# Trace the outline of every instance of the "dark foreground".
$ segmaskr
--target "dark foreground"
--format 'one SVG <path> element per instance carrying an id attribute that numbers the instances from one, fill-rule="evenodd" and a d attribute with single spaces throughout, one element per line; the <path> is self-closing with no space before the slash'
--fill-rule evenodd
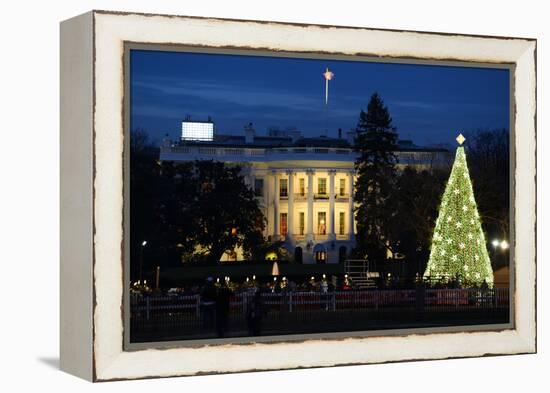
<path id="1" fill-rule="evenodd" d="M 504 289 L 492 290 L 435 289 L 420 292 L 413 290 L 376 290 L 321 293 L 317 292 L 299 293 L 267 293 L 261 295 L 261 316 L 252 320 L 250 311 L 253 294 L 241 293 L 232 297 L 226 317 L 203 306 L 198 295 L 190 296 L 151 296 L 131 295 L 130 342 L 135 343 L 203 339 L 223 337 L 245 337 L 255 335 L 264 336 L 395 329 L 473 325 L 509 323 L 509 306 L 508 291 Z"/>

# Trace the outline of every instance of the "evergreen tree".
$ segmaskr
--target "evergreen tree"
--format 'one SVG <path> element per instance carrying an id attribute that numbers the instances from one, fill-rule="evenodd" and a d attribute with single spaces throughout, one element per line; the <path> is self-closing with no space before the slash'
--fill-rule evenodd
<path id="1" fill-rule="evenodd" d="M 479 216 L 468 169 L 464 147 L 458 146 L 454 164 L 443 195 L 438 218 L 436 222 L 428 264 L 423 277 L 440 279 L 444 278 L 451 279 L 458 278 L 463 286 L 474 285 L 481 285 L 484 281 L 491 287 L 493 283 L 493 273 Z M 461 144 L 464 140 L 459 136 L 458 140 Z"/>
<path id="2" fill-rule="evenodd" d="M 384 260 L 388 248 L 393 251 L 391 236 L 395 222 L 394 193 L 397 157 L 394 152 L 397 148 L 397 134 L 388 109 L 379 95 L 376 93 L 371 96 L 366 112 L 361 111 L 357 128 L 356 149 L 360 155 L 355 164 L 357 179 L 355 186 L 355 201 L 359 204 L 356 209 L 357 231 L 357 243 L 356 254 L 363 257 L 367 254 L 370 260 Z"/>

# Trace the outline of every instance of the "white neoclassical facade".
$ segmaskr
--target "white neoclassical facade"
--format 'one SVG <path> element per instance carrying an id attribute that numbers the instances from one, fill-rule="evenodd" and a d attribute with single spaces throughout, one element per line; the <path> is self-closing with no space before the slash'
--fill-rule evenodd
<path id="1" fill-rule="evenodd" d="M 337 263 L 343 260 L 355 244 L 356 223 L 354 217 L 354 183 L 356 179 L 354 164 L 357 154 L 353 151 L 351 143 L 356 133 L 348 132 L 345 138 L 331 138 L 327 137 L 305 138 L 296 131 L 270 130 L 267 136 L 256 136 L 252 127 L 246 127 L 244 136 L 218 135 L 208 141 L 184 140 L 175 143 L 166 139 L 161 146 L 160 160 L 178 162 L 197 160 L 214 160 L 241 165 L 246 181 L 253 190 L 267 220 L 266 237 L 272 241 L 282 241 L 291 256 L 303 263 Z M 410 143 L 403 143 L 397 154 L 400 166 L 411 165 L 428 168 L 446 163 L 448 152 L 444 149 L 430 149 L 417 147 Z M 224 259 L 239 258 L 241 253 L 226 254 Z"/>

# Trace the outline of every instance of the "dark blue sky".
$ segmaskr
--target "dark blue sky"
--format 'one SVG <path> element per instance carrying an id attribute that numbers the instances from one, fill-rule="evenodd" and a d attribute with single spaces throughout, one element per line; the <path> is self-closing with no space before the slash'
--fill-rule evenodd
<path id="1" fill-rule="evenodd" d="M 175 139 L 179 138 L 182 119 L 187 115 L 202 120 L 212 115 L 218 133 L 243 134 L 243 125 L 253 122 L 257 133 L 264 135 L 268 126 L 297 127 L 305 136 L 320 136 L 328 127 L 328 136 L 336 136 L 339 127 L 346 131 L 356 126 L 360 109 L 366 109 L 370 96 L 377 90 L 388 107 L 401 139 L 411 139 L 419 144 L 453 143 L 458 131 L 472 131 L 483 128 L 509 128 L 509 70 L 499 69 L 417 65 L 328 60 L 311 60 L 268 57 L 131 50 L 131 129 L 144 128 L 157 142 L 167 133 Z M 328 117 L 325 121 L 325 84 L 322 74 L 327 66 L 335 75 L 330 84 Z"/>

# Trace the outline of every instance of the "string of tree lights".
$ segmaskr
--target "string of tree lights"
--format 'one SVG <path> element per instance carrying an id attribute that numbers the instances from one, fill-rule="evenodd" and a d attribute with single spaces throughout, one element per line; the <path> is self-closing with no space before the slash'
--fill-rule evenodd
<path id="1" fill-rule="evenodd" d="M 456 138 L 460 145 L 457 149 L 454 163 L 443 195 L 439 213 L 434 230 L 430 255 L 426 270 L 424 274 L 424 279 L 457 279 L 462 287 L 487 284 L 489 288 L 493 286 L 493 273 L 481 224 L 468 169 L 463 143 L 465 139 L 461 134 Z"/>

